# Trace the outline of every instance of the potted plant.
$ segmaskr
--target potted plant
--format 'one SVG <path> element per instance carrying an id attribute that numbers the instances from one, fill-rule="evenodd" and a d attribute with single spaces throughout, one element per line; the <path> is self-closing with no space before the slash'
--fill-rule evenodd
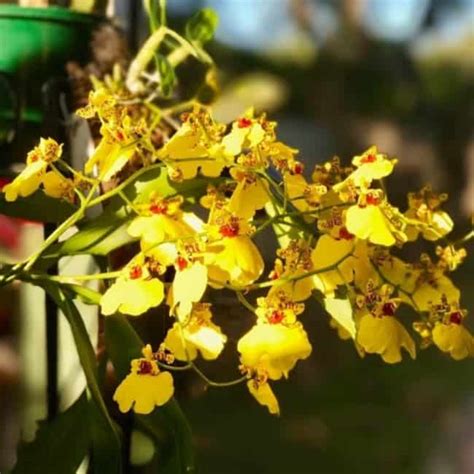
<path id="1" fill-rule="evenodd" d="M 18 5 L 8 4 L 0 4 L 0 41 L 2 45 L 0 53 L 0 137 L 6 138 L 11 137 L 11 129 L 17 126 L 19 122 L 29 124 L 40 124 L 43 118 L 42 107 L 42 88 L 51 78 L 65 77 L 65 63 L 72 60 L 82 63 L 88 60 L 90 39 L 93 28 L 103 19 L 99 14 L 104 13 L 104 4 L 91 1 L 82 2 L 73 1 L 68 8 L 60 7 L 53 2 L 34 0 L 21 0 Z"/>

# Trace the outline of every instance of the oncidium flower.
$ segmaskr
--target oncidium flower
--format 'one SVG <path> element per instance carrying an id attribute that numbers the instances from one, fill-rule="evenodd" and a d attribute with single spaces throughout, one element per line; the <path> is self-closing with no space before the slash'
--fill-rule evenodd
<path id="1" fill-rule="evenodd" d="M 131 369 L 129 375 L 120 383 L 115 392 L 113 398 L 118 404 L 120 412 L 126 413 L 132 409 L 136 413 L 145 415 L 151 413 L 157 406 L 161 406 L 167 403 L 173 395 L 174 391 L 174 387 L 172 375 L 166 371 L 160 371 L 157 361 L 150 345 L 143 347 L 143 357 L 131 360 Z"/>
<path id="2" fill-rule="evenodd" d="M 261 406 L 266 406 L 270 414 L 280 416 L 280 409 L 278 401 L 268 381 L 268 375 L 264 372 L 266 371 L 249 369 L 242 365 L 241 370 L 251 379 L 247 381 L 247 386 L 250 393 Z"/>
<path id="3" fill-rule="evenodd" d="M 205 360 L 214 360 L 219 356 L 223 349 L 227 339 L 218 326 L 212 322 L 212 314 L 210 309 L 211 305 L 207 303 L 195 303 L 191 312 L 187 318 L 174 323 L 173 327 L 167 333 L 164 343 L 165 347 L 170 350 L 175 358 L 182 361 L 193 361 L 200 353 Z"/>
<path id="4" fill-rule="evenodd" d="M 420 234 L 427 240 L 434 241 L 439 239 L 450 233 L 454 225 L 451 218 L 446 212 L 439 209 L 443 202 L 447 200 L 447 194 L 440 194 L 433 192 L 430 186 L 426 186 L 418 192 L 413 192 L 408 194 L 408 203 L 409 207 L 405 214 L 408 219 L 408 224 L 406 230 L 407 236 L 409 240 L 416 240 Z"/>
<path id="5" fill-rule="evenodd" d="M 381 190 L 372 190 L 360 195 L 358 203 L 350 207 L 346 212 L 345 218 L 347 230 L 359 238 L 366 240 L 374 244 L 388 246 L 392 246 L 398 242 L 406 241 L 406 236 L 403 231 L 404 225 L 402 218 L 397 209 L 389 205 L 384 198 Z"/>
<path id="6" fill-rule="evenodd" d="M 416 355 L 415 343 L 409 334 L 399 321 L 395 317 L 395 312 L 399 303 L 396 299 L 389 298 L 393 289 L 384 284 L 379 290 L 369 287 L 367 292 L 359 301 L 361 314 L 358 324 L 358 328 L 356 341 L 366 353 L 375 353 L 380 355 L 385 362 L 392 364 L 402 361 L 401 349 L 404 348 L 410 355 L 414 359 Z"/>
<path id="7" fill-rule="evenodd" d="M 161 280 L 157 278 L 158 274 L 163 270 L 152 259 L 139 256 L 124 267 L 121 274 L 102 296 L 100 303 L 102 313 L 106 316 L 119 312 L 123 314 L 134 316 L 141 315 L 151 308 L 158 306 L 163 301 L 164 295 L 164 286 Z"/>
<path id="8" fill-rule="evenodd" d="M 212 239 L 207 247 L 207 252 L 205 256 L 205 263 L 208 268 L 209 283 L 216 287 L 223 286 L 228 282 L 233 285 L 244 286 L 254 282 L 262 273 L 264 268 L 264 263 L 259 251 L 248 235 L 253 231 L 246 221 L 230 213 L 224 209 L 219 213 L 215 213 L 213 221 L 208 226 L 209 234 Z"/>
<path id="9" fill-rule="evenodd" d="M 26 166 L 18 176 L 10 183 L 3 187 L 3 191 L 6 201 L 14 201 L 19 197 L 25 197 L 29 196 L 38 190 L 43 181 L 47 170 L 50 164 L 58 160 L 62 154 L 62 146 L 51 138 L 46 139 L 41 138 L 38 146 L 28 153 L 26 161 Z"/>
<path id="10" fill-rule="evenodd" d="M 289 301 L 284 294 L 265 298 L 257 299 L 258 307 L 256 311 L 258 318 L 255 326 L 239 340 L 237 348 L 241 355 L 241 362 L 243 366 L 253 369 L 265 371 L 270 379 L 277 380 L 283 377 L 287 378 L 289 372 L 296 364 L 298 360 L 306 359 L 311 354 L 312 348 L 302 324 L 296 320 L 296 316 L 304 310 L 304 304 Z"/>

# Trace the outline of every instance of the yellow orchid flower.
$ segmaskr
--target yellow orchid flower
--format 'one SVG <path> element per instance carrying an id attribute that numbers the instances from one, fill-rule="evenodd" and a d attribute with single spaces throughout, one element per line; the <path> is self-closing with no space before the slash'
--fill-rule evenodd
<path id="1" fill-rule="evenodd" d="M 253 110 L 243 117 L 234 122 L 231 130 L 227 135 L 223 137 L 222 142 L 224 153 L 229 156 L 236 156 L 241 153 L 243 149 L 249 148 L 253 148 L 261 144 L 265 137 L 265 130 L 259 120 L 253 118 Z"/>
<path id="2" fill-rule="evenodd" d="M 449 353 L 453 359 L 458 360 L 474 356 L 474 338 L 462 324 L 463 317 L 459 311 L 450 314 L 448 323 L 440 322 L 436 322 L 432 332 L 432 338 L 434 343 L 441 351 Z"/>
<path id="3" fill-rule="evenodd" d="M 243 219 L 251 219 L 257 210 L 264 208 L 266 203 L 270 200 L 270 193 L 268 187 L 268 183 L 260 178 L 255 174 L 243 172 L 236 168 L 232 168 L 230 174 L 237 181 L 237 185 L 229 201 L 228 208 L 230 212 Z"/>
<path id="4" fill-rule="evenodd" d="M 430 186 L 426 186 L 421 191 L 414 193 L 408 193 L 408 200 L 409 208 L 404 215 L 409 219 L 406 231 L 409 240 L 416 240 L 420 233 L 427 240 L 434 241 L 439 239 L 450 233 L 454 225 L 453 221 L 447 213 L 439 209 L 442 203 L 447 200 L 447 194 L 442 194 L 434 193 Z"/>
<path id="5" fill-rule="evenodd" d="M 327 296 L 333 296 L 335 289 L 339 286 L 347 284 L 353 280 L 354 276 L 353 268 L 354 264 L 352 255 L 355 248 L 353 237 L 348 235 L 344 238 L 335 239 L 326 233 L 319 238 L 315 248 L 312 252 L 311 257 L 313 265 L 313 271 L 319 271 L 321 272 L 312 276 L 314 287 L 322 292 Z"/>
<path id="6" fill-rule="evenodd" d="M 191 313 L 187 319 L 174 323 L 173 327 L 169 330 L 165 339 L 164 343 L 167 349 L 171 351 L 176 359 L 183 361 L 191 361 L 196 359 L 199 351 L 205 360 L 213 360 L 217 358 L 222 351 L 228 338 L 221 331 L 220 327 L 216 325 L 212 322 L 212 314 L 210 310 L 210 304 L 202 303 L 195 303 Z"/>
<path id="7" fill-rule="evenodd" d="M 96 165 L 98 168 L 98 177 L 103 181 L 109 181 L 129 163 L 135 153 L 136 149 L 133 140 L 127 139 L 120 134 L 121 140 L 118 139 L 105 130 L 102 130 L 102 139 L 85 165 L 84 171 L 89 174 L 94 171 Z"/>
<path id="8" fill-rule="evenodd" d="M 45 194 L 52 197 L 57 198 L 62 198 L 70 201 L 74 201 L 74 189 L 75 185 L 73 180 L 66 178 L 61 174 L 55 170 L 47 172 L 43 177 L 42 182 Z"/>
<path id="9" fill-rule="evenodd" d="M 196 108 L 194 111 L 184 116 L 185 121 L 179 129 L 163 147 L 157 156 L 170 166 L 170 176 L 174 179 L 190 179 L 196 177 L 199 169 L 204 176 L 213 177 L 219 176 L 224 168 L 234 162 L 226 153 L 221 143 L 221 138 L 224 126 L 214 122 L 209 113 L 203 109 Z"/>
<path id="10" fill-rule="evenodd" d="M 361 239 L 367 240 L 374 244 L 388 246 L 392 246 L 399 241 L 406 241 L 406 236 L 403 231 L 403 222 L 399 214 L 397 209 L 391 206 L 384 200 L 380 191 L 370 191 L 360 196 L 358 204 L 351 206 L 346 212 L 345 218 L 347 230 L 352 234 Z"/>
<path id="11" fill-rule="evenodd" d="M 185 222 L 185 217 L 180 208 L 183 200 L 181 196 L 170 198 L 161 198 L 156 195 L 152 195 L 149 203 L 137 207 L 144 213 L 137 217 L 132 221 L 127 230 L 130 235 L 141 239 L 141 246 L 144 251 L 153 250 L 160 244 L 165 241 L 183 239 L 191 236 L 195 233 L 193 228 L 189 224 Z"/>
<path id="12" fill-rule="evenodd" d="M 327 192 L 326 186 L 322 185 L 308 183 L 302 174 L 294 173 L 284 173 L 283 178 L 286 194 L 291 203 L 300 211 L 305 212 L 315 210 L 320 206 L 322 198 Z"/>
<path id="13" fill-rule="evenodd" d="M 259 404 L 268 408 L 270 414 L 280 416 L 280 409 L 278 401 L 270 386 L 270 384 L 266 381 L 261 381 L 255 378 L 248 381 L 247 384 L 248 389 L 252 396 L 256 399 Z"/>
<path id="14" fill-rule="evenodd" d="M 277 250 L 277 254 L 280 258 L 276 259 L 274 268 L 270 274 L 270 278 L 276 281 L 268 293 L 272 295 L 278 292 L 284 292 L 287 298 L 293 301 L 304 301 L 310 297 L 314 288 L 313 280 L 311 276 L 297 280 L 284 281 L 288 277 L 298 277 L 313 270 L 313 263 L 311 259 L 311 250 L 307 244 L 303 241 L 291 240 L 287 247 Z"/>
<path id="15" fill-rule="evenodd" d="M 240 286 L 244 286 L 254 282 L 262 274 L 264 267 L 264 262 L 258 249 L 252 241 L 248 234 L 251 230 L 249 226 L 244 220 L 225 212 L 222 215 L 216 218 L 220 225 L 210 224 L 210 236 L 215 235 L 216 239 L 208 245 L 205 257 L 205 263 L 208 268 L 208 273 L 210 284 L 215 287 L 223 286 L 227 282 L 233 285 Z"/>
<path id="16" fill-rule="evenodd" d="M 131 363 L 131 370 L 129 375 L 123 380 L 114 393 L 113 400 L 118 403 L 119 409 L 123 414 L 133 409 L 134 413 L 146 415 L 150 413 L 154 410 L 156 406 L 161 406 L 167 403 L 173 395 L 174 391 L 174 387 L 172 375 L 166 371 L 161 372 L 155 359 L 150 344 L 143 349 L 143 358 L 133 359 Z"/>
<path id="17" fill-rule="evenodd" d="M 255 326 L 239 340 L 237 348 L 241 355 L 241 362 L 244 367 L 265 371 L 270 379 L 277 380 L 283 377 L 287 378 L 289 372 L 296 364 L 298 360 L 306 359 L 311 354 L 312 348 L 302 324 L 296 321 L 296 315 L 304 310 L 304 305 L 292 303 L 282 298 L 278 304 L 275 298 L 268 299 L 260 297 L 257 301 L 259 307 L 257 311 L 258 318 Z"/>
<path id="18" fill-rule="evenodd" d="M 357 336 L 357 343 L 362 347 L 365 352 L 379 354 L 385 362 L 392 364 L 402 361 L 401 350 L 403 347 L 410 355 L 413 360 L 416 356 L 416 351 L 414 341 L 406 330 L 393 315 L 385 314 L 381 316 L 376 316 L 368 313 L 360 318 Z"/>
<path id="19" fill-rule="evenodd" d="M 348 179 L 352 181 L 356 187 L 369 187 L 372 181 L 375 180 L 381 179 L 391 174 L 397 161 L 396 159 L 388 159 L 386 155 L 378 152 L 376 146 L 372 146 L 360 155 L 353 158 L 352 163 L 357 168 L 353 173 L 349 175 Z"/>
<path id="20" fill-rule="evenodd" d="M 60 145 L 54 140 L 50 138 L 47 139 L 41 138 L 38 146 L 28 153 L 26 161 L 26 166 L 18 176 L 10 183 L 3 187 L 3 191 L 6 201 L 12 202 L 16 200 L 18 196 L 23 197 L 29 196 L 38 190 L 43 181 L 46 171 L 50 163 L 57 161 L 61 157 L 62 151 L 62 145 Z"/>
<path id="21" fill-rule="evenodd" d="M 158 306 L 162 301 L 164 297 L 164 285 L 158 278 L 154 277 L 148 267 L 148 262 L 142 262 L 138 261 L 133 261 L 122 270 L 122 274 L 116 280 L 106 291 L 101 298 L 100 304 L 102 313 L 106 316 L 119 312 L 129 315 L 136 316 L 144 313 L 149 309 Z"/>
<path id="22" fill-rule="evenodd" d="M 170 289 L 168 300 L 173 312 L 176 314 L 179 320 L 183 320 L 191 311 L 193 307 L 193 303 L 198 303 L 205 291 L 207 286 L 207 267 L 198 261 L 192 262 L 181 256 L 176 259 L 176 273 Z"/>

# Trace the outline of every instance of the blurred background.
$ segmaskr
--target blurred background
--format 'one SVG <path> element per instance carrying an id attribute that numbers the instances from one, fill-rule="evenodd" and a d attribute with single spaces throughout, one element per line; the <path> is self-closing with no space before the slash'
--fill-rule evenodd
<path id="1" fill-rule="evenodd" d="M 390 199 L 402 208 L 406 207 L 406 193 L 430 182 L 436 190 L 450 193 L 447 208 L 459 225 L 455 238 L 469 230 L 474 205 L 474 0 L 168 0 L 170 23 L 180 29 L 187 18 L 204 5 L 216 9 L 220 19 L 215 41 L 208 47 L 218 66 L 221 95 L 214 107 L 218 120 L 231 120 L 252 105 L 277 120 L 280 139 L 297 149 L 308 170 L 337 154 L 346 162 L 372 144 L 400 161 L 395 174 L 388 184 Z M 208 390 L 191 375 L 178 381 L 180 399 L 194 429 L 201 473 L 210 474 L 380 474 L 474 474 L 474 366 L 471 360 L 455 362 L 432 348 L 419 352 L 417 360 L 389 367 L 375 357 L 360 358 L 350 343 L 340 341 L 321 308 L 309 305 L 303 319 L 314 348 L 311 358 L 298 364 L 289 381 L 274 384 L 282 408 L 281 418 L 273 418 L 248 395 L 246 386 Z M 21 433 L 34 434 L 34 419 L 45 415 L 45 361 L 40 313 L 37 307 L 42 295 L 27 293 L 19 287 L 0 292 L 0 471 L 15 462 L 15 446 Z M 205 366 L 213 379 L 226 380 L 236 376 L 235 343 L 252 321 L 229 296 L 215 301 L 215 314 L 229 335 L 230 342 L 222 361 Z M 36 224 L 13 221 L 0 215 L 0 256 L 26 255 L 42 233 Z M 147 24 L 139 1 L 118 0 L 109 8 L 133 51 L 147 35 Z M 453 277 L 464 294 L 462 306 L 474 313 L 474 259 L 470 258 Z M 147 445 L 144 441 L 135 457 L 137 474 L 149 472 L 138 465 L 147 459 Z M 73 365 L 61 380 L 65 387 L 78 377 Z M 154 323 L 144 317 L 138 328 L 149 335 Z M 8 160 L 21 162 L 25 157 L 8 155 Z M 24 348 L 33 344 L 36 350 L 25 355 Z"/>

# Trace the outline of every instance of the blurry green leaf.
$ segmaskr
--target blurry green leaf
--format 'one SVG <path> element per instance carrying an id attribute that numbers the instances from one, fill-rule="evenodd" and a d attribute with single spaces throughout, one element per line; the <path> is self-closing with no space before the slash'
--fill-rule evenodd
<path id="1" fill-rule="evenodd" d="M 353 312 L 351 304 L 348 299 L 341 299 L 325 298 L 324 303 L 326 309 L 329 314 L 350 334 L 354 340 L 356 335 L 356 330 L 355 323 L 353 317 Z"/>
<path id="2" fill-rule="evenodd" d="M 168 97 L 171 95 L 176 84 L 176 77 L 174 69 L 166 57 L 160 54 L 156 54 L 155 57 L 157 69 L 160 77 L 160 85 L 161 91 L 164 97 Z"/>
<path id="3" fill-rule="evenodd" d="M 58 223 L 64 221 L 77 210 L 72 204 L 66 201 L 49 197 L 45 195 L 42 191 L 38 191 L 30 196 L 24 198 L 20 197 L 15 202 L 7 202 L 3 193 L 0 193 L 0 214 L 23 219 L 47 223 Z"/>
<path id="4" fill-rule="evenodd" d="M 215 185 L 223 178 L 208 179 L 210 178 L 196 178 L 179 182 L 174 182 L 169 180 L 167 171 L 163 168 L 156 168 L 143 173 L 135 181 L 125 188 L 124 192 L 130 200 L 138 204 L 148 202 L 152 192 L 156 192 L 159 196 L 166 197 L 173 196 L 180 193 L 188 203 L 195 203 L 199 197 L 205 194 L 208 184 Z"/>
<path id="5" fill-rule="evenodd" d="M 203 44 L 211 40 L 213 37 L 218 24 L 218 17 L 215 11 L 209 8 L 203 8 L 191 17 L 188 21 L 185 27 L 185 37 L 192 42 L 197 42 Z"/>
<path id="6" fill-rule="evenodd" d="M 81 365 L 83 369 L 92 401 L 90 405 L 91 415 L 88 421 L 93 445 L 93 466 L 95 474 L 121 474 L 121 446 L 120 439 L 117 429 L 106 408 L 97 379 L 97 362 L 94 349 L 91 343 L 88 333 L 81 316 L 75 304 L 64 294 L 60 288 L 51 283 L 43 283 L 44 288 L 55 302 L 66 318 L 70 326 Z"/>
<path id="7" fill-rule="evenodd" d="M 127 233 L 128 218 L 125 214 L 105 213 L 89 221 L 79 229 L 79 231 L 60 244 L 51 247 L 50 253 L 64 255 L 86 254 L 95 255 L 107 255 L 113 250 L 131 242 L 135 240 Z"/>
<path id="8" fill-rule="evenodd" d="M 79 466 L 88 453 L 89 444 L 88 407 L 86 392 L 84 392 L 75 403 L 51 421 L 41 421 L 35 438 L 32 442 L 20 444 L 18 452 L 18 460 L 13 470 L 12 474 L 57 474 L 75 474 Z"/>
<path id="9" fill-rule="evenodd" d="M 86 286 L 75 284 L 63 284 L 62 287 L 67 294 L 71 293 L 71 297 L 76 297 L 82 302 L 86 304 L 93 305 L 99 305 L 102 294 Z"/>
<path id="10" fill-rule="evenodd" d="M 176 400 L 172 399 L 165 405 L 156 409 L 149 415 L 136 415 L 135 418 L 141 429 L 153 437 L 157 448 L 160 467 L 160 474 L 191 474 L 196 472 L 192 439 L 192 434 L 188 423 Z M 117 376 L 121 380 L 128 375 L 130 368 L 130 363 L 132 359 L 141 357 L 141 351 L 144 345 L 140 338 L 125 317 L 117 315 L 105 317 L 105 338 L 107 351 L 114 366 Z"/>

